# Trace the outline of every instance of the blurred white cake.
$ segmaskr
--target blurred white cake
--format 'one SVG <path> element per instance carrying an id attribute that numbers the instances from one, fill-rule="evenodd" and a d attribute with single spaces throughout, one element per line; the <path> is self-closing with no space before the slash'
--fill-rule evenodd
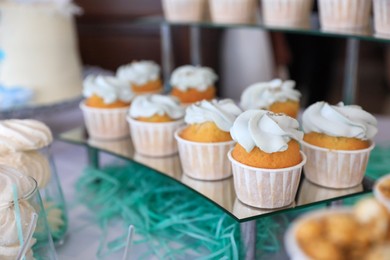
<path id="1" fill-rule="evenodd" d="M 81 96 L 82 84 L 81 66 L 75 29 L 73 14 L 77 12 L 77 8 L 68 0 L 6 0 L 0 2 L 1 20 L 1 28 L 0 47 L 5 54 L 0 69 L 0 84 L 7 86 L 20 86 L 33 90 L 33 103 L 40 104 L 48 104 L 72 99 Z"/>

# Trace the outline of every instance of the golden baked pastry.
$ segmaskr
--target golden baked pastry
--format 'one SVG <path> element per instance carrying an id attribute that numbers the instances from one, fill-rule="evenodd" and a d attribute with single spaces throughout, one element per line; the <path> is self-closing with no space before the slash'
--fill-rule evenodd
<path id="1" fill-rule="evenodd" d="M 160 123 L 164 122 L 168 122 L 177 121 L 171 118 L 166 114 L 160 115 L 156 114 L 150 117 L 139 117 L 135 118 L 136 120 L 146 122 Z"/>
<path id="2" fill-rule="evenodd" d="M 162 83 L 160 79 L 156 79 L 158 80 L 153 80 L 149 81 L 144 84 L 140 85 L 132 84 L 132 89 L 134 93 L 140 94 L 144 93 L 157 92 L 160 90 L 162 90 Z"/>
<path id="3" fill-rule="evenodd" d="M 319 147 L 331 149 L 336 150 L 357 150 L 364 149 L 369 147 L 371 143 L 368 141 L 355 138 L 341 137 L 336 137 L 327 135 L 322 133 L 311 132 L 309 133 L 305 133 L 303 140 L 308 143 Z"/>
<path id="4" fill-rule="evenodd" d="M 102 98 L 96 95 L 92 95 L 92 96 L 86 99 L 85 101 L 85 105 L 96 108 L 118 108 L 127 107 L 131 104 L 120 100 L 118 100 L 112 103 L 108 104 L 106 104 Z"/>
<path id="5" fill-rule="evenodd" d="M 390 178 L 388 179 L 386 179 L 379 183 L 378 186 L 379 191 L 388 199 L 390 199 Z"/>
<path id="6" fill-rule="evenodd" d="M 215 98 L 216 90 L 214 86 L 210 86 L 204 91 L 198 91 L 198 90 L 194 88 L 190 88 L 185 91 L 181 91 L 180 89 L 173 87 L 171 93 L 171 94 L 179 99 L 181 103 L 192 103 L 203 100 L 211 100 Z"/>
<path id="7" fill-rule="evenodd" d="M 205 142 L 209 143 L 218 142 L 222 142 L 231 141 L 232 139 L 230 134 L 231 133 L 220 130 L 214 122 L 203 122 L 205 123 L 197 124 L 193 124 L 189 125 L 185 128 L 183 130 L 180 134 L 181 137 L 186 140 L 196 142 Z"/>
<path id="8" fill-rule="evenodd" d="M 236 144 L 232 152 L 232 157 L 239 162 L 246 165 L 258 168 L 274 169 L 291 167 L 299 164 L 302 160 L 299 143 L 295 140 L 291 140 L 288 144 L 288 148 L 286 151 L 270 153 L 265 152 L 256 147 L 250 152 L 248 153 L 240 144 Z"/>
<path id="9" fill-rule="evenodd" d="M 298 101 L 288 100 L 284 102 L 276 102 L 272 104 L 268 107 L 268 110 L 273 112 L 276 113 L 283 113 L 291 117 L 296 118 L 297 118 L 300 106 L 299 102 Z"/>

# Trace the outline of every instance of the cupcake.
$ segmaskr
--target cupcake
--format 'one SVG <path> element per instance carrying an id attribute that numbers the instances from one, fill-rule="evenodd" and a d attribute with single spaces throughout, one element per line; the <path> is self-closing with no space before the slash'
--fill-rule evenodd
<path id="1" fill-rule="evenodd" d="M 212 20 L 213 22 L 220 23 L 236 24 L 237 23 L 241 24 L 253 22 L 254 18 L 255 18 L 256 2 L 255 0 L 209 0 Z"/>
<path id="2" fill-rule="evenodd" d="M 240 106 L 245 110 L 254 109 L 265 109 L 271 111 L 275 113 L 283 113 L 291 117 L 296 118 L 298 114 L 299 110 L 300 92 L 294 89 L 295 85 L 295 82 L 291 80 L 283 81 L 279 79 L 276 79 L 269 82 L 256 83 L 252 85 L 245 89 L 241 96 Z"/>
<path id="3" fill-rule="evenodd" d="M 304 134 L 298 130 L 299 124 L 297 120 L 282 114 L 275 114 L 271 112 L 263 110 L 248 110 L 241 114 L 235 121 L 233 126 L 230 131 L 233 138 L 237 143 L 234 148 L 228 154 L 230 160 L 232 164 L 235 189 L 238 199 L 242 202 L 253 207 L 273 209 L 283 207 L 291 204 L 294 200 L 299 183 L 302 167 L 305 163 L 306 159 L 304 154 L 299 151 L 299 142 Z"/>
<path id="4" fill-rule="evenodd" d="M 291 259 L 338 259 L 342 260 L 355 259 L 389 259 L 387 258 L 371 258 L 374 256 L 380 256 L 385 251 L 381 250 L 390 243 L 387 234 L 390 222 L 389 216 L 384 208 L 374 199 L 368 198 L 360 201 L 353 208 L 345 207 L 319 210 L 303 215 L 294 221 L 286 233 L 285 240 L 285 244 L 286 250 Z"/>
<path id="5" fill-rule="evenodd" d="M 320 21 L 322 29 L 329 30 L 359 30 L 368 28 L 370 20 L 371 7 L 372 1 L 362 0 L 318 0 L 319 6 Z"/>
<path id="6" fill-rule="evenodd" d="M 83 87 L 84 85 L 83 94 L 86 99 L 80 103 L 80 107 L 83 113 L 87 130 L 91 138 L 109 140 L 122 138 L 129 135 L 129 129 L 126 120 L 126 115 L 134 95 L 127 82 L 124 81 L 111 76 L 100 76 L 89 76 L 84 80 Z"/>
<path id="7" fill-rule="evenodd" d="M 160 69 L 159 65 L 152 61 L 135 61 L 129 64 L 121 66 L 117 69 L 116 76 L 120 79 L 124 81 L 128 82 L 132 89 L 135 94 L 148 94 L 158 93 L 162 92 L 163 88 L 162 83 L 160 77 Z"/>
<path id="8" fill-rule="evenodd" d="M 229 132 L 235 119 L 242 111 L 233 101 L 229 99 L 218 101 L 205 101 L 199 102 L 190 106 L 186 109 L 185 121 L 188 125 L 183 128 L 178 130 L 175 134 L 179 148 L 179 152 L 184 174 L 195 179 L 204 180 L 219 180 L 231 176 L 231 168 L 226 155 L 229 150 L 233 147 L 234 143 Z"/>
<path id="9" fill-rule="evenodd" d="M 362 182 L 364 176 L 370 153 L 374 146 L 372 139 L 377 132 L 377 121 L 373 116 L 358 106 L 352 105 L 345 106 L 341 103 L 335 106 L 324 102 L 317 102 L 306 109 L 303 114 L 303 129 L 305 133 L 302 143 L 302 149 L 309 159 L 304 169 L 305 175 L 308 180 L 314 183 L 325 187 L 334 188 L 348 188 L 356 186 Z"/>
<path id="10" fill-rule="evenodd" d="M 179 127 L 183 125 L 184 110 L 177 99 L 171 96 L 166 96 L 155 94 L 151 95 L 142 95 L 135 98 L 129 111 L 129 115 L 127 119 L 129 123 L 131 132 L 131 136 L 136 152 L 142 155 L 151 156 L 167 156 L 177 153 L 177 144 L 174 137 L 174 133 Z"/>
<path id="11" fill-rule="evenodd" d="M 172 22 L 198 22 L 202 21 L 205 17 L 207 4 L 206 0 L 163 0 L 162 2 L 164 14 L 166 20 Z"/>
<path id="12" fill-rule="evenodd" d="M 175 96 L 179 99 L 181 103 L 185 104 L 189 104 L 206 99 L 204 100 L 210 100 L 215 97 L 216 91 L 214 84 L 218 77 L 211 68 L 205 67 L 198 67 L 190 65 L 186 65 L 178 68 L 174 70 L 171 76 L 170 83 L 172 87 L 171 95 Z"/>
<path id="13" fill-rule="evenodd" d="M 389 37 L 390 35 L 390 1 L 388 0 L 375 0 L 373 1 L 374 11 L 374 24 L 375 32 L 379 35 L 383 35 Z"/>
<path id="14" fill-rule="evenodd" d="M 313 4 L 313 0 L 261 0 L 262 6 L 262 11 L 264 22 L 267 25 L 271 26 L 304 27 L 308 27 L 310 24 L 310 16 Z"/>
<path id="15" fill-rule="evenodd" d="M 387 174 L 376 181 L 373 191 L 375 196 L 377 200 L 385 206 L 388 210 L 390 213 L 390 174 Z"/>

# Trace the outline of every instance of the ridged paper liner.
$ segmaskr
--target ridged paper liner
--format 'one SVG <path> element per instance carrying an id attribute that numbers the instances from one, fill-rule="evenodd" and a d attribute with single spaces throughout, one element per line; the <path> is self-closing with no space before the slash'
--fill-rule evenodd
<path id="1" fill-rule="evenodd" d="M 164 13 L 166 20 L 173 22 L 198 22 L 204 20 L 205 15 L 206 11 L 206 0 L 162 0 L 163 7 Z"/>
<path id="2" fill-rule="evenodd" d="M 380 203 L 386 207 L 389 213 L 390 213 L 390 198 L 385 196 L 380 190 L 379 188 L 379 184 L 384 181 L 390 179 L 390 174 L 389 174 L 382 177 L 376 181 L 373 191 L 375 197 Z"/>
<path id="3" fill-rule="evenodd" d="M 301 142 L 303 151 L 307 157 L 307 162 L 304 167 L 304 173 L 307 179 L 312 182 L 321 186 L 332 188 L 350 188 L 359 185 L 363 180 L 371 150 L 375 147 L 373 143 L 368 149 L 346 151 L 332 150 L 314 146 L 305 142 Z"/>
<path id="4" fill-rule="evenodd" d="M 177 147 L 177 143 L 174 137 L 174 132 L 184 124 L 184 120 L 182 119 L 176 121 L 168 122 L 154 123 L 138 121 L 128 117 L 127 119 L 130 126 L 131 136 L 133 143 L 136 152 L 142 155 L 149 156 L 159 157 L 171 155 L 177 153 L 178 149 Z"/>
<path id="5" fill-rule="evenodd" d="M 374 9 L 374 16 L 375 32 L 380 35 L 383 35 L 390 36 L 390 0 L 375 0 L 373 1 Z"/>
<path id="6" fill-rule="evenodd" d="M 86 106 L 82 101 L 80 107 L 83 113 L 85 123 L 89 136 L 95 139 L 110 140 L 119 139 L 124 137 L 129 136 L 129 129 L 126 117 L 129 107 L 119 108 L 103 109 L 105 108 L 94 108 Z"/>
<path id="7" fill-rule="evenodd" d="M 296 233 L 299 226 L 300 225 L 308 220 L 313 219 L 319 218 L 335 214 L 352 213 L 352 209 L 344 207 L 340 207 L 338 208 L 328 208 L 308 213 L 300 217 L 292 223 L 288 229 L 285 234 L 284 241 L 286 251 L 288 255 L 290 260 L 308 260 L 312 259 L 302 250 L 296 238 Z"/>
<path id="8" fill-rule="evenodd" d="M 262 4 L 262 10 L 264 22 L 266 25 L 277 26 L 300 27 L 308 27 L 310 24 L 310 17 L 313 4 L 313 0 L 261 0 Z"/>
<path id="9" fill-rule="evenodd" d="M 255 207 L 268 209 L 279 208 L 289 205 L 294 201 L 297 191 L 299 185 L 302 168 L 306 161 L 306 157 L 304 153 L 301 152 L 302 162 L 295 166 L 281 169 L 267 169 L 251 167 L 243 164 L 235 160 L 231 155 L 232 151 L 227 154 L 232 164 L 234 183 L 236 194 L 239 200 L 245 204 Z"/>
<path id="10" fill-rule="evenodd" d="M 204 143 L 188 141 L 180 137 L 179 134 L 183 129 L 179 129 L 175 134 L 175 138 L 178 140 L 179 153 L 183 170 L 186 175 L 199 180 L 220 180 L 231 176 L 231 166 L 228 160 L 227 155 L 228 151 L 233 147 L 235 143 L 234 141 L 211 143 Z"/>
<path id="11" fill-rule="evenodd" d="M 210 9 L 212 20 L 213 22 L 222 23 L 248 23 L 253 22 L 255 15 L 256 5 L 256 1 L 252 0 L 209 0 Z"/>
<path id="12" fill-rule="evenodd" d="M 240 200 L 236 199 L 234 202 L 233 209 L 233 214 L 240 219 L 247 218 L 254 216 L 257 216 L 270 213 L 284 209 L 293 208 L 296 206 L 296 203 L 294 202 L 287 206 L 283 208 L 273 209 L 265 209 L 252 207 L 242 203 Z"/>
<path id="13" fill-rule="evenodd" d="M 370 19 L 371 8 L 372 0 L 318 0 L 319 6 L 320 17 L 321 27 L 324 29 L 363 29 L 368 27 Z"/>

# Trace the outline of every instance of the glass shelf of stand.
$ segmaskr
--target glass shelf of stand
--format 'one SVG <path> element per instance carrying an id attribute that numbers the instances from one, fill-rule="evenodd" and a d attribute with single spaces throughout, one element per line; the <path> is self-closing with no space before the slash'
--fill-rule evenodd
<path id="1" fill-rule="evenodd" d="M 173 27 L 182 26 L 194 26 L 202 28 L 218 28 L 223 29 L 246 28 L 261 29 L 271 31 L 315 36 L 343 38 L 348 39 L 355 39 L 367 41 L 373 41 L 377 42 L 390 43 L 390 35 L 381 35 L 375 34 L 374 29 L 371 27 L 359 30 L 340 30 L 342 29 L 335 30 L 327 29 L 325 30 L 321 28 L 318 15 L 317 14 L 313 14 L 310 21 L 310 25 L 299 27 L 273 26 L 267 25 L 259 21 L 247 24 L 229 24 L 215 23 L 210 21 L 198 22 L 170 22 L 165 20 L 164 17 L 158 16 L 147 16 L 138 18 L 132 21 L 133 24 L 142 25 L 169 25 Z"/>
<path id="2" fill-rule="evenodd" d="M 60 140 L 71 143 L 84 146 L 99 152 L 104 152 L 115 155 L 119 158 L 141 164 L 146 166 L 158 173 L 163 175 L 175 181 L 180 185 L 192 190 L 197 194 L 204 197 L 227 213 L 239 222 L 244 222 L 258 218 L 291 211 L 319 204 L 328 203 L 348 197 L 371 192 L 374 181 L 366 177 L 359 186 L 347 189 L 331 189 L 318 186 L 311 183 L 305 179 L 303 173 L 295 200 L 291 205 L 286 207 L 277 209 L 261 209 L 248 206 L 244 204 L 237 199 L 233 184 L 233 177 L 228 178 L 220 181 L 201 181 L 193 179 L 183 174 L 178 154 L 172 156 L 155 158 L 143 156 L 135 153 L 131 140 L 131 138 L 127 138 L 113 141 L 101 141 L 89 139 L 84 128 L 80 127 L 64 133 L 59 136 Z"/>

